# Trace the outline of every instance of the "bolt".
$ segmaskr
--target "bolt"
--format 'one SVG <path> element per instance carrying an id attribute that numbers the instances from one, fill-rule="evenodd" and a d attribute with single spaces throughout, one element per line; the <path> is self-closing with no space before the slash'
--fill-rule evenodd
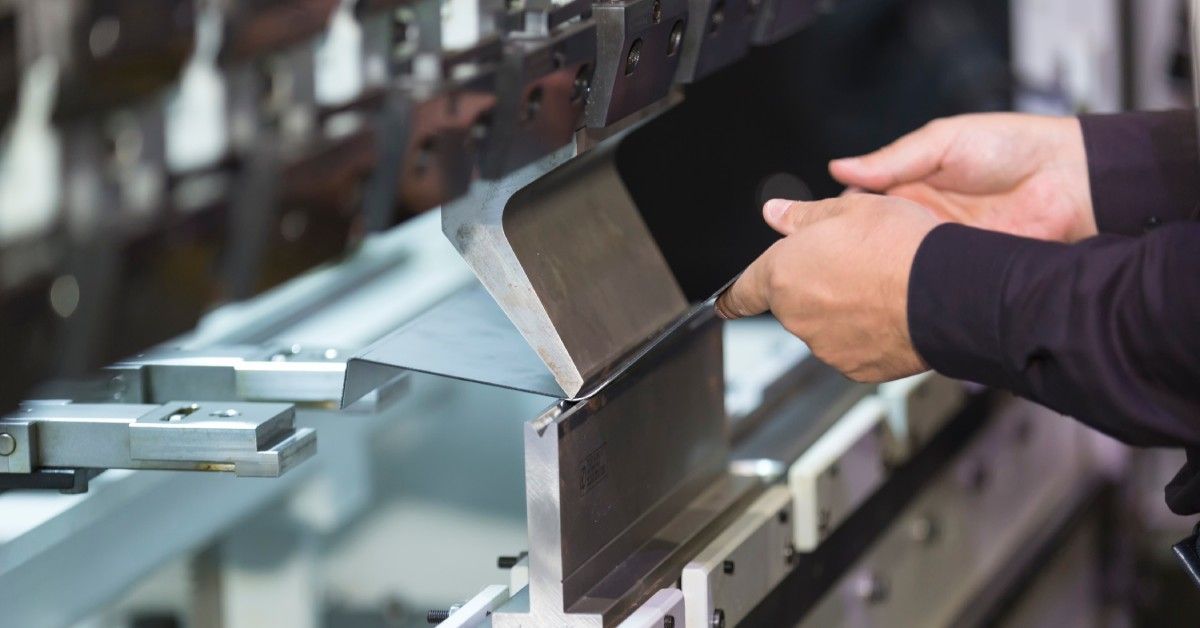
<path id="1" fill-rule="evenodd" d="M 115 401 L 121 400 L 126 392 L 128 387 L 125 379 L 123 375 L 117 375 L 110 379 L 108 387 L 111 399 Z"/>
<path id="2" fill-rule="evenodd" d="M 735 565 L 734 561 L 728 560 L 724 560 L 722 567 L 723 573 L 727 575 L 733 575 L 735 571 Z"/>
<path id="3" fill-rule="evenodd" d="M 0 456 L 8 456 L 14 453 L 17 447 L 16 439 L 10 434 L 6 433 L 0 433 Z"/>
<path id="4" fill-rule="evenodd" d="M 675 617 L 671 615 L 664 616 L 663 624 L 664 628 L 675 628 L 676 622 Z"/>
<path id="5" fill-rule="evenodd" d="M 571 100 L 573 103 L 582 101 L 587 95 L 590 88 L 590 65 L 586 63 L 579 68 L 574 81 L 573 90 Z"/>
<path id="6" fill-rule="evenodd" d="M 642 44 L 642 40 L 639 38 L 634 40 L 628 51 L 624 73 L 631 76 L 640 61 L 640 51 Z"/>
<path id="7" fill-rule="evenodd" d="M 526 98 L 526 108 L 524 113 L 523 122 L 530 122 L 535 118 L 541 107 L 543 98 L 543 90 L 541 86 L 536 86 L 531 89 Z"/>
<path id="8" fill-rule="evenodd" d="M 448 619 L 450 615 L 449 610 L 431 610 L 427 612 L 426 619 L 427 623 L 432 624 L 438 624 Z"/>
<path id="9" fill-rule="evenodd" d="M 711 628 L 725 628 L 726 623 L 724 610 L 720 609 L 716 609 L 713 613 L 711 620 Z"/>
<path id="10" fill-rule="evenodd" d="M 784 559 L 786 564 L 791 565 L 798 559 L 798 552 L 793 543 L 789 543 L 785 546 L 784 553 Z"/>
<path id="11" fill-rule="evenodd" d="M 724 6 L 724 0 L 718 0 L 714 6 L 710 18 L 709 28 L 708 30 L 709 34 L 714 34 L 719 30 L 725 19 Z"/>
<path id="12" fill-rule="evenodd" d="M 662 14 L 663 12 L 661 2 L 660 0 L 655 0 L 655 1 L 652 7 L 652 22 L 657 25 L 662 19 Z"/>
<path id="13" fill-rule="evenodd" d="M 336 359 L 338 355 L 338 350 L 331 348 L 324 350 L 323 355 L 325 359 L 330 360 Z"/>
<path id="14" fill-rule="evenodd" d="M 682 41 L 684 29 L 684 24 L 682 20 L 675 22 L 669 35 L 667 53 L 668 56 L 674 56 L 680 49 Z"/>
<path id="15" fill-rule="evenodd" d="M 222 411 L 217 411 L 210 413 L 210 416 L 215 417 L 232 418 L 240 415 L 240 412 L 234 409 L 227 409 Z"/>

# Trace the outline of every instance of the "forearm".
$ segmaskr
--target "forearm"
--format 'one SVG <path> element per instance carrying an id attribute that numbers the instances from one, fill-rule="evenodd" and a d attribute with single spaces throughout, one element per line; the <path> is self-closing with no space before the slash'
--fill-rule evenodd
<path id="1" fill-rule="evenodd" d="M 1196 113 L 1189 111 L 1147 112 L 1080 116 L 1088 164 L 1090 191 L 1098 230 L 1102 233 L 1137 236 L 1161 224 L 1196 219 L 1200 194 L 1200 152 L 1197 147 Z"/>
<path id="2" fill-rule="evenodd" d="M 921 245 L 913 265 L 909 291 L 909 325 L 915 347 L 930 366 L 948 375 L 1006 388 L 1086 422 L 1122 440 L 1139 445 L 1200 446 L 1200 279 L 1200 225 L 1171 225 L 1142 238 L 1099 237 L 1072 246 L 982 231 L 953 224 L 934 229 Z"/>

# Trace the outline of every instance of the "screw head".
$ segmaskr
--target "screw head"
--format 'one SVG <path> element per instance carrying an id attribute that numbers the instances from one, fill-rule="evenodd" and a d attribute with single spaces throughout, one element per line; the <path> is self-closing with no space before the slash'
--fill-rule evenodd
<path id="1" fill-rule="evenodd" d="M 720 609 L 716 609 L 713 613 L 711 620 L 711 624 L 712 628 L 725 628 L 726 623 L 724 610 Z"/>
<path id="2" fill-rule="evenodd" d="M 625 67 L 624 71 L 627 76 L 633 73 L 640 61 L 640 52 L 642 44 L 642 40 L 639 38 L 634 40 L 629 49 L 627 55 Z"/>
<path id="3" fill-rule="evenodd" d="M 790 565 L 794 564 L 798 558 L 798 551 L 793 543 L 789 543 L 785 546 L 784 553 L 784 558 L 785 564 Z"/>
<path id="4" fill-rule="evenodd" d="M 116 375 L 108 382 L 108 391 L 112 400 L 117 401 L 121 400 L 129 387 L 124 376 L 122 375 Z"/>
<path id="5" fill-rule="evenodd" d="M 17 445 L 16 439 L 11 434 L 5 433 L 0 433 L 0 456 L 8 456 L 12 454 L 16 451 Z"/>
<path id="6" fill-rule="evenodd" d="M 684 24 L 682 20 L 676 21 L 669 35 L 667 52 L 668 56 L 672 56 L 679 52 L 682 43 L 684 28 Z"/>

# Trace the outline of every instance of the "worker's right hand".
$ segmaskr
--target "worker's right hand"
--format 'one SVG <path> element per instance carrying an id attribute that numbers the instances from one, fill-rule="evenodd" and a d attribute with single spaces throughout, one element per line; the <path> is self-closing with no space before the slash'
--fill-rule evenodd
<path id="1" fill-rule="evenodd" d="M 966 115 L 936 120 L 881 149 L 864 156 L 832 161 L 829 169 L 834 178 L 848 186 L 905 198 L 926 206 L 941 218 L 981 228 L 1041 239 L 1072 242 L 1097 234 L 1091 199 L 1086 158 L 1081 128 L 1078 119 L 1003 113 Z"/>

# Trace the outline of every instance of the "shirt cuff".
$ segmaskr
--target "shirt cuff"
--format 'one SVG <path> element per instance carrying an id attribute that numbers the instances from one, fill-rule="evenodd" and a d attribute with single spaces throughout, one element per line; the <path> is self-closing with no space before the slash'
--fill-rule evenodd
<path id="1" fill-rule="evenodd" d="M 1008 353 L 1004 337 L 1004 307 L 1009 268 L 1018 255 L 1053 255 L 1062 245 L 969 227 L 954 223 L 946 223 L 936 227 L 924 238 L 915 256 L 909 279 L 907 312 L 910 336 L 917 352 L 930 367 L 947 376 L 1020 392 L 1019 381 L 1006 360 Z"/>
<path id="2" fill-rule="evenodd" d="M 1090 189 L 1097 225 L 1100 232 L 1136 236 L 1162 223 L 1195 218 L 1200 197 L 1200 152 L 1197 145 L 1196 112 L 1188 111 L 1146 112 L 1080 116 L 1088 165 Z"/>

